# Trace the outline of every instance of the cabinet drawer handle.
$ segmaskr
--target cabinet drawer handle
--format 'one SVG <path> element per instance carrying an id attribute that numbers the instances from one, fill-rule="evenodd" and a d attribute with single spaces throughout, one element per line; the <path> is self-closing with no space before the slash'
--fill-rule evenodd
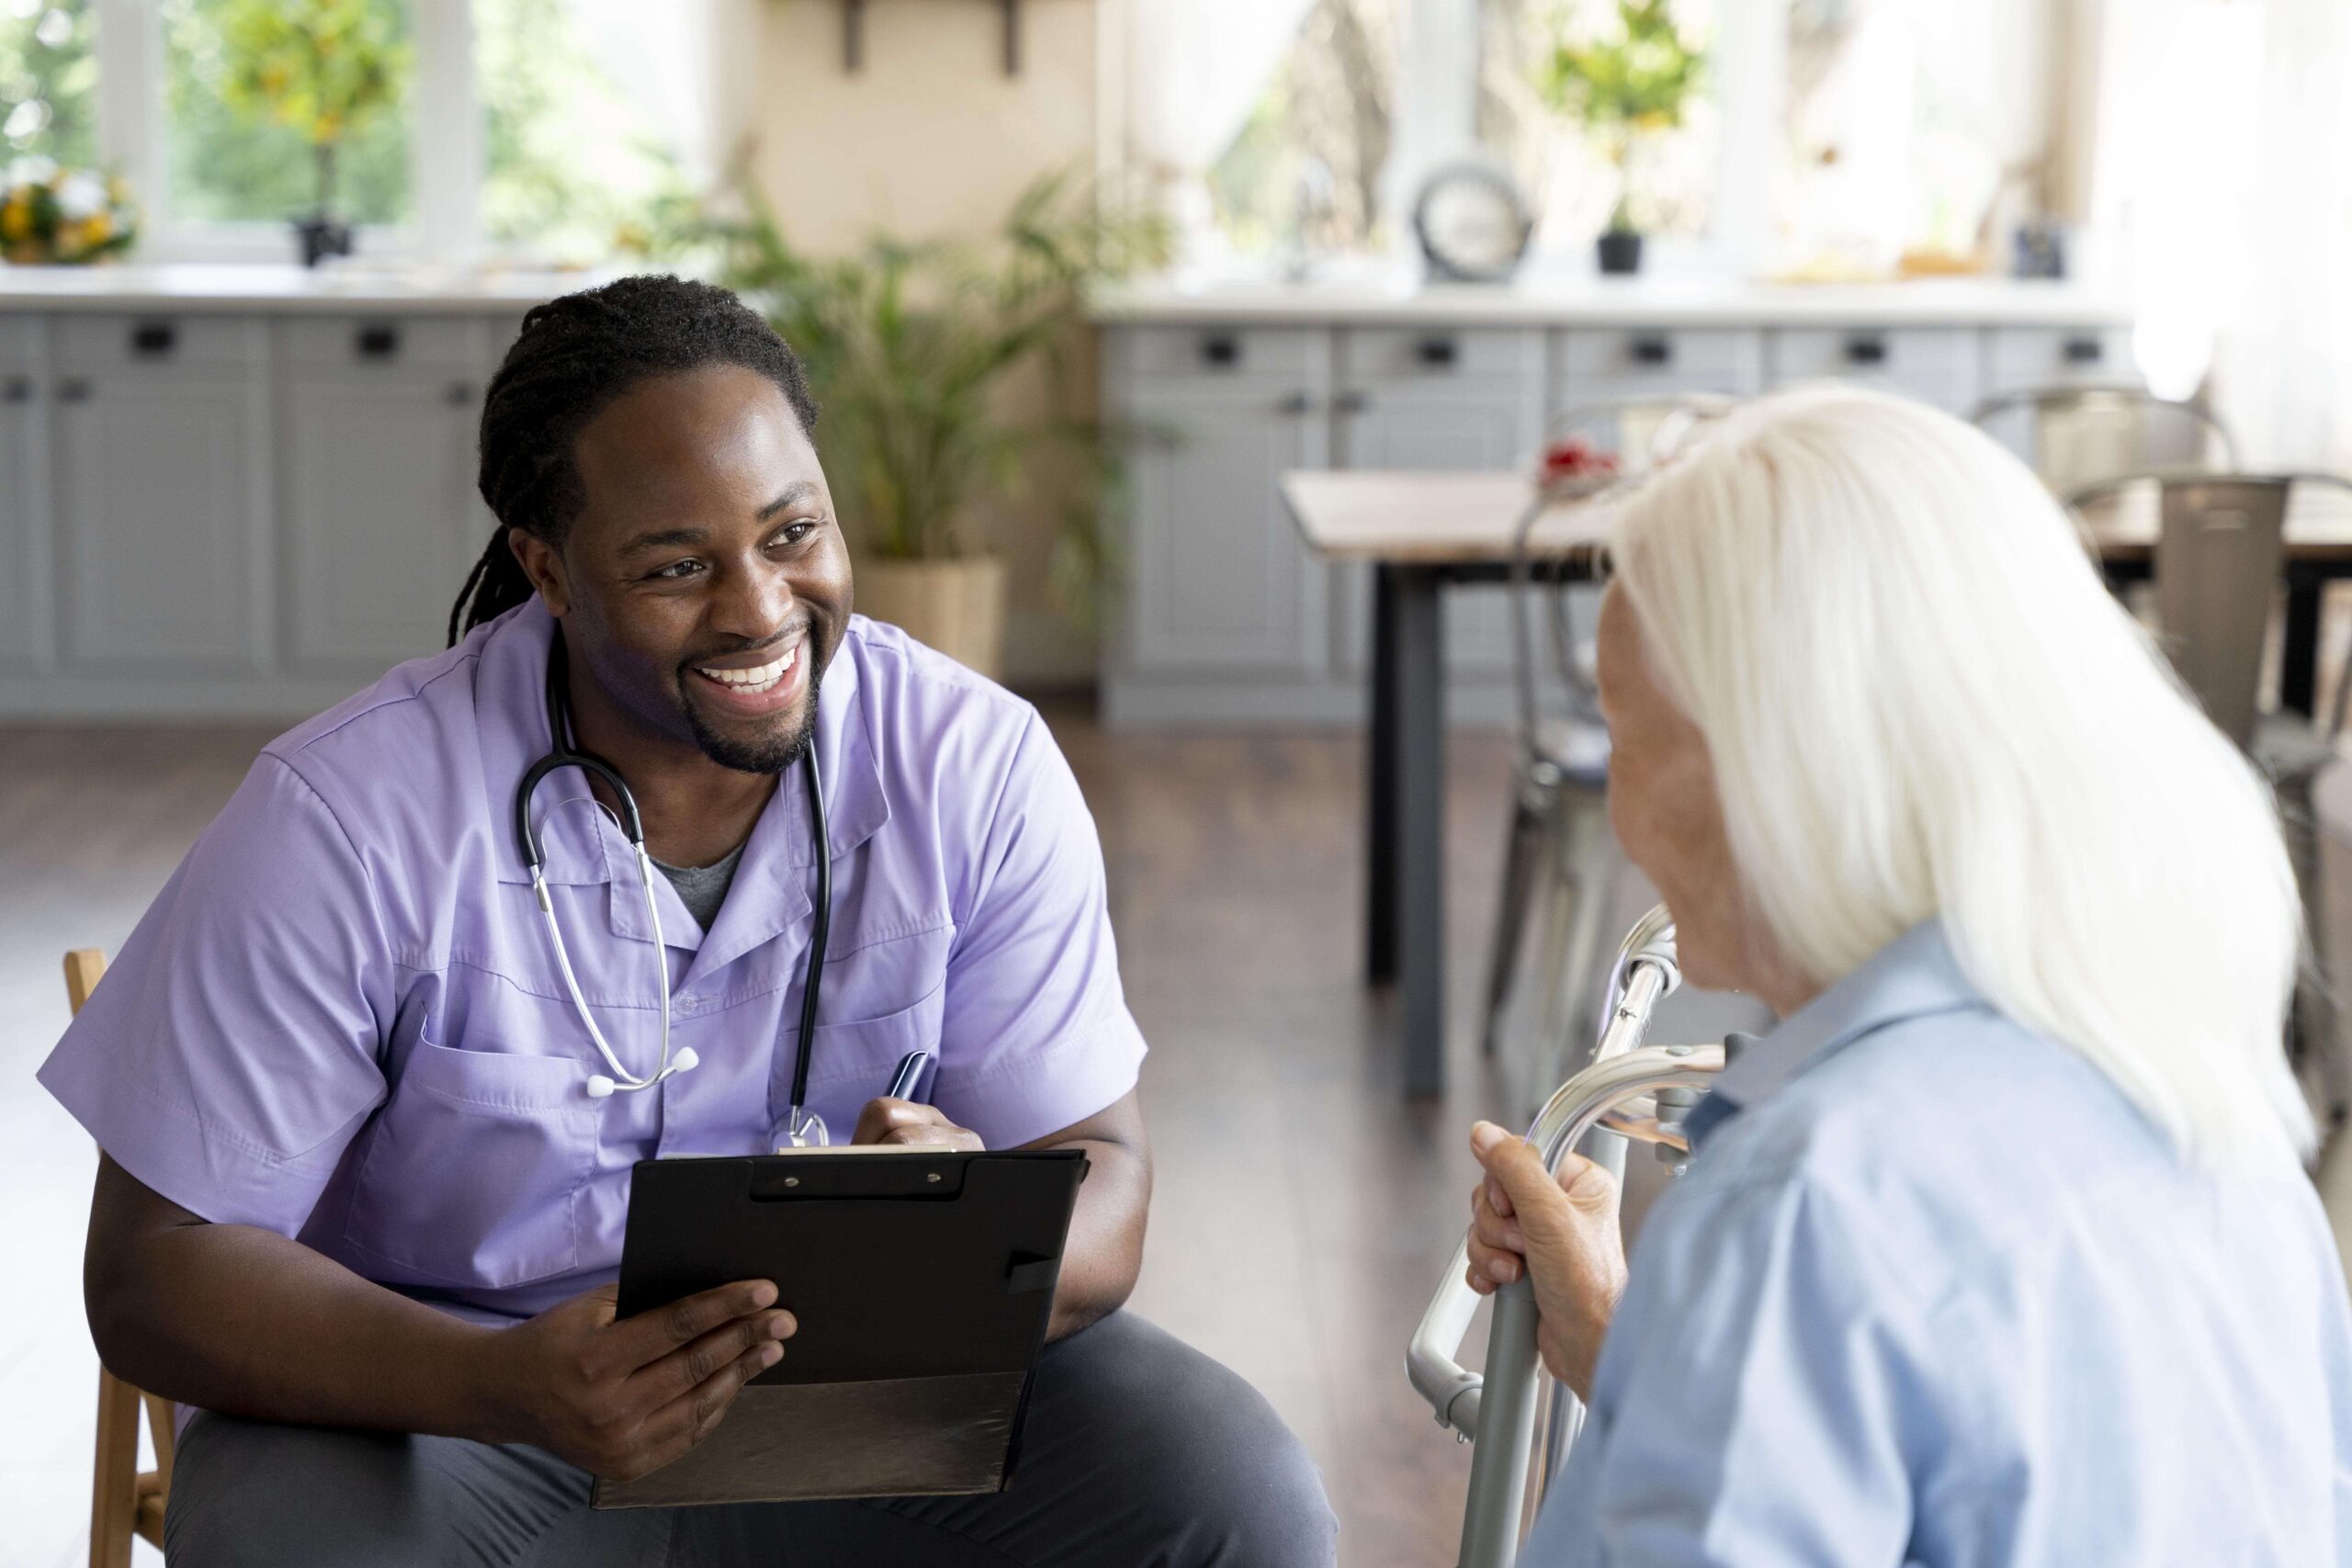
<path id="1" fill-rule="evenodd" d="M 401 335 L 398 328 L 386 324 L 373 324 L 359 328 L 355 334 L 355 352 L 359 357 L 372 359 L 390 359 L 397 356 L 401 347 Z"/>
<path id="2" fill-rule="evenodd" d="M 1333 408 L 1339 413 L 1351 415 L 1365 412 L 1371 406 L 1372 397 L 1363 390 L 1350 390 L 1341 393 L 1334 400 Z"/>
<path id="3" fill-rule="evenodd" d="M 1241 356 L 1240 345 L 1237 338 L 1225 333 L 1205 335 L 1200 342 L 1199 352 L 1203 361 L 1216 369 L 1229 369 L 1238 366 Z"/>
<path id="4" fill-rule="evenodd" d="M 76 404 L 86 401 L 92 394 L 92 385 L 86 378 L 70 378 L 60 382 L 57 394 L 59 400 L 64 403 Z"/>
<path id="5" fill-rule="evenodd" d="M 1644 335 L 1632 339 L 1629 345 L 1630 357 L 1637 364 L 1654 367 L 1670 365 L 1673 358 L 1673 344 L 1668 337 L 1653 335 Z"/>
<path id="6" fill-rule="evenodd" d="M 1874 366 L 1883 364 L 1887 357 L 1888 348 L 1884 338 L 1873 334 L 1853 336 L 1847 340 L 1844 350 L 1845 357 L 1848 363 L 1854 366 Z"/>
<path id="7" fill-rule="evenodd" d="M 2100 363 L 2103 358 L 2103 344 L 2096 336 L 2076 336 L 2066 340 L 2063 351 L 2064 361 L 2071 365 L 2088 365 Z"/>
<path id="8" fill-rule="evenodd" d="M 463 407 L 470 405 L 474 400 L 474 392 L 470 383 L 460 381 L 451 383 L 445 389 L 445 402 L 452 407 Z"/>
<path id="9" fill-rule="evenodd" d="M 1277 412 L 1286 416 L 1299 416 L 1310 412 L 1315 405 L 1315 400 L 1307 391 L 1300 390 L 1287 394 L 1275 404 Z"/>
<path id="10" fill-rule="evenodd" d="M 1433 368 L 1445 368 L 1453 367 L 1459 359 L 1459 344 L 1453 337 L 1432 336 L 1421 340 L 1416 346 L 1416 355 L 1422 366 Z"/>
<path id="11" fill-rule="evenodd" d="M 7 378 L 4 383 L 0 383 L 0 402 L 14 403 L 22 403 L 29 401 L 33 394 L 33 383 L 30 376 L 14 375 Z"/>
<path id="12" fill-rule="evenodd" d="M 176 327 L 166 321 L 136 323 L 130 333 L 130 345 L 134 355 L 144 358 L 161 358 L 172 355 L 176 349 Z"/>

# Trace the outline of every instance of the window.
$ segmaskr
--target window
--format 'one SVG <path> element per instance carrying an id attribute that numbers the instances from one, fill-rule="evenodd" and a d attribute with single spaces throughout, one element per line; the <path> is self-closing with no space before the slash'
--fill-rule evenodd
<path id="1" fill-rule="evenodd" d="M 1645 130 L 1630 148 L 1630 221 L 1662 243 L 1645 270 L 1842 276 L 2007 262 L 1994 239 L 2028 216 L 2064 210 L 2073 171 L 2066 128 L 2081 114 L 2064 78 L 2086 45 L 2081 0 L 1667 0 L 1675 37 L 1704 60 L 1678 126 Z M 1407 210 L 1422 179 L 1440 164 L 1475 156 L 1506 166 L 1524 190 L 1535 220 L 1535 264 L 1556 270 L 1589 268 L 1592 237 L 1609 222 L 1621 182 L 1596 138 L 1546 96 L 1546 69 L 1558 46 L 1625 36 L 1617 0 L 1125 0 L 1106 11 L 1105 83 L 1126 171 L 1167 191 L 1191 260 L 1206 271 L 1233 255 L 1358 249 L 1415 262 Z M 2108 0 L 2100 14 L 2112 19 L 2142 0 Z"/>
<path id="2" fill-rule="evenodd" d="M 1787 259 L 1800 266 L 1878 272 L 1911 258 L 1970 257 L 1986 242 L 1985 228 L 2005 186 L 2002 124 L 2016 115 L 2003 96 L 2026 63 L 1996 53 L 2001 36 L 1975 0 L 1792 0 L 1788 16 L 1786 129 L 1788 178 L 1781 219 Z"/>
<path id="3" fill-rule="evenodd" d="M 168 163 L 164 185 L 150 195 L 166 219 L 185 222 L 277 222 L 325 209 L 346 221 L 390 226 L 408 220 L 411 111 L 409 14 L 404 0 L 343 0 L 321 14 L 334 25 L 317 37 L 345 59 L 315 64 L 310 38 L 282 30 L 283 9 L 270 0 L 164 0 L 159 17 L 164 67 L 164 133 Z M 304 88 L 313 70 L 330 82 L 351 82 L 355 71 L 380 73 L 390 99 L 356 126 L 339 145 L 314 146 L 310 133 L 327 113 Z M 260 81 L 287 85 L 284 115 L 271 115 L 254 89 Z"/>
<path id="4" fill-rule="evenodd" d="M 1480 9 L 1479 142 L 1510 168 L 1529 197 L 1538 220 L 1532 248 L 1540 254 L 1583 255 L 1611 217 L 1623 184 L 1631 225 L 1651 235 L 1695 239 L 1708 229 L 1717 173 L 1720 118 L 1711 85 L 1713 61 L 1707 57 L 1677 127 L 1649 130 L 1629 139 L 1623 182 L 1597 138 L 1547 100 L 1544 86 L 1555 50 L 1611 39 L 1621 33 L 1616 0 L 1483 0 Z M 1684 48 L 1711 57 L 1717 33 L 1714 0 L 1675 0 L 1669 13 Z"/>
<path id="5" fill-rule="evenodd" d="M 0 164 L 39 158 L 69 167 L 87 167 L 97 162 L 96 107 L 96 10 L 90 0 L 0 0 L 0 145 L 6 152 Z"/>
<path id="6" fill-rule="evenodd" d="M 641 218 L 655 199 L 713 176 L 722 139 L 719 114 L 744 114 L 747 88 L 728 62 L 758 22 L 753 0 L 0 0 L 0 170 L 26 157 L 123 174 L 143 215 L 141 254 L 149 260 L 288 260 L 295 254 L 292 223 L 317 214 L 323 187 L 335 217 L 358 226 L 360 258 L 500 256 L 515 261 L 590 264 L 611 257 L 624 220 Z M 334 71 L 367 62 L 373 102 L 321 156 L 315 107 L 298 101 L 322 24 Z"/>
<path id="7" fill-rule="evenodd" d="M 611 254 L 616 234 L 679 178 L 672 146 L 647 107 L 652 93 L 628 91 L 621 79 L 633 62 L 644 77 L 649 39 L 639 19 L 594 0 L 474 0 L 476 86 L 488 138 L 480 207 L 485 240 L 500 250 L 527 250 L 548 260 L 588 263 Z"/>
<path id="8" fill-rule="evenodd" d="M 1375 250 L 1388 238 L 1380 190 L 1390 148 L 1396 41 L 1395 0 L 1317 0 L 1285 49 L 1265 88 L 1230 144 L 1210 167 L 1207 179 L 1216 222 L 1233 250 L 1243 254 L 1279 253 L 1303 263 L 1313 254 Z"/>

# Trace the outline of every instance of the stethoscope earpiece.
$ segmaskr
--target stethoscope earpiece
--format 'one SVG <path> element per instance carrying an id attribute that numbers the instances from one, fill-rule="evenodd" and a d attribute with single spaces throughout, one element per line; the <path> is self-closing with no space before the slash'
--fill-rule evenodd
<path id="1" fill-rule="evenodd" d="M 603 1074 L 594 1074 L 586 1081 L 586 1092 L 591 1100 L 600 1100 L 612 1097 L 616 1088 L 614 1078 Z"/>

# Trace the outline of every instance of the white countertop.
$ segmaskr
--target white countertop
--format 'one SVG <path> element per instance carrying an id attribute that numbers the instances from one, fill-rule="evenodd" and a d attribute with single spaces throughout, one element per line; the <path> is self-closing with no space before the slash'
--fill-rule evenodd
<path id="1" fill-rule="evenodd" d="M 2129 303 L 2111 294 L 2074 284 L 1985 279 L 1939 279 L 1894 283 L 1799 285 L 1676 279 L 1546 278 L 1491 286 L 1359 280 L 1302 284 L 1259 281 L 1194 283 L 1160 276 L 1102 287 L 1090 299 L 1090 315 L 1103 323 L 1754 326 L 2124 325 L 2134 318 Z M 423 313 L 513 311 L 616 276 L 615 272 L 553 272 L 374 264 L 336 264 L 317 270 L 267 264 L 183 264 L 68 267 L 0 266 L 0 311 L 161 310 L 217 312 Z"/>
<path id="2" fill-rule="evenodd" d="M 517 312 L 534 304 L 605 281 L 612 273 L 526 271 L 382 264 L 333 265 L 313 271 L 285 264 L 0 266 L 0 310 L 158 310 L 253 313 L 349 313 Z"/>
<path id="3" fill-rule="evenodd" d="M 1097 288 L 1089 302 L 1091 317 L 1106 324 L 1264 323 L 1511 325 L 1515 324 L 1880 326 L 1987 324 L 2085 326 L 2130 323 L 2134 314 L 2125 299 L 2075 284 L 1984 278 L 1938 279 L 1872 284 L 1777 284 L 1679 279 L 1546 279 L 1496 285 L 1355 282 L 1298 285 L 1272 282 L 1185 283 L 1162 276 Z"/>

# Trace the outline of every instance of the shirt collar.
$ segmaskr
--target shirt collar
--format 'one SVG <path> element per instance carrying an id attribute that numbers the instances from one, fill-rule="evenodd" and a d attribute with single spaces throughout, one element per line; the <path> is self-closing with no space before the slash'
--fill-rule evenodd
<path id="1" fill-rule="evenodd" d="M 543 699 L 547 660 L 552 643 L 554 619 L 536 597 L 470 635 L 480 640 L 476 705 L 488 808 L 496 831 L 498 880 L 521 885 L 530 881 L 511 830 L 512 799 L 526 770 L 552 746 Z M 821 675 L 814 744 L 823 781 L 832 854 L 836 862 L 873 836 L 890 815 L 878 765 L 871 705 L 860 701 L 863 617 L 855 617 Z M 761 903 L 787 923 L 808 910 L 807 873 L 816 860 L 806 792 L 797 768 L 782 783 L 755 825 L 715 931 L 726 931 L 728 908 Z M 637 874 L 625 838 L 601 812 L 583 808 L 555 812 L 540 831 L 549 883 L 612 884 L 614 926 L 618 934 L 650 938 Z M 545 803 L 588 793 L 575 770 L 560 770 L 541 785 Z M 737 898 L 735 889 L 749 886 L 775 893 L 779 900 Z M 752 931 L 736 937 L 752 946 Z"/>
<path id="2" fill-rule="evenodd" d="M 1705 1095 L 1684 1117 L 1684 1128 L 1695 1147 L 1728 1119 L 1773 1092 L 1797 1074 L 1848 1045 L 1893 1023 L 1927 1015 L 1985 1006 L 1984 998 L 1962 971 L 1939 918 L 1931 918 L 1902 934 L 1764 1035 L 1749 1039 Z"/>

